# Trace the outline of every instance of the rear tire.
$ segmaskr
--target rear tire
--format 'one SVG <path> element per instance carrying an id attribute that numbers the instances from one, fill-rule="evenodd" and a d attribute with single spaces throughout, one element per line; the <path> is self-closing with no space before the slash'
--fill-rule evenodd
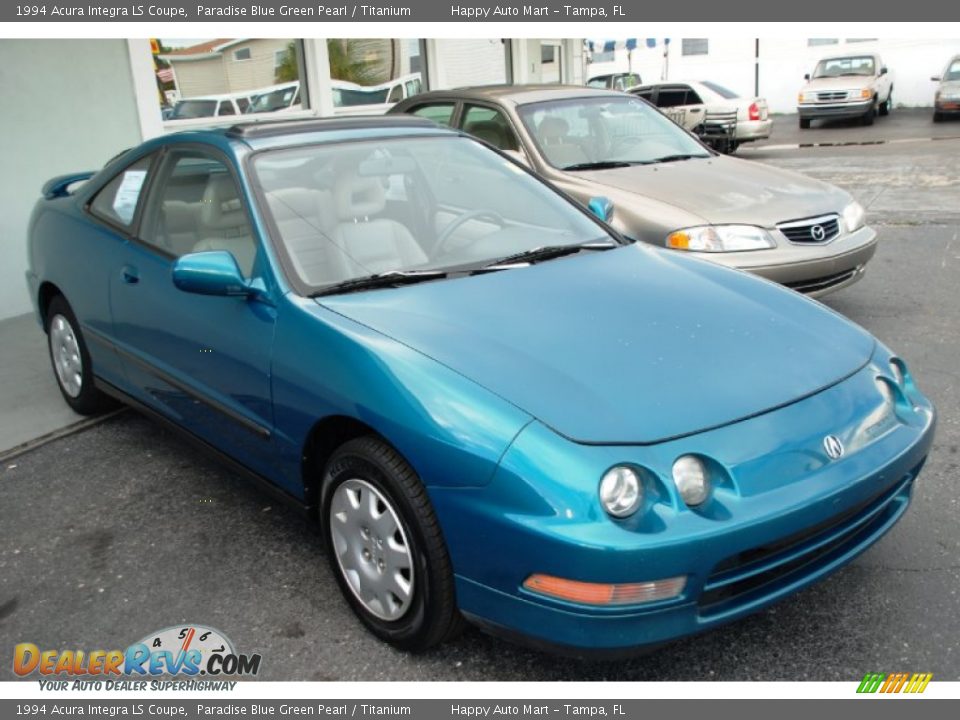
<path id="1" fill-rule="evenodd" d="M 802 116 L 799 120 L 799 129 L 809 129 L 811 125 L 811 119 L 807 118 L 802 118 Z"/>
<path id="2" fill-rule="evenodd" d="M 78 322 L 70 306 L 62 295 L 57 295 L 49 303 L 46 313 L 46 328 L 49 354 L 56 381 L 66 403 L 77 413 L 83 415 L 94 415 L 109 409 L 115 404 L 113 400 L 95 387 L 91 359 Z"/>
<path id="3" fill-rule="evenodd" d="M 342 592 L 356 615 L 373 634 L 398 648 L 413 652 L 425 650 L 458 635 L 466 625 L 456 605 L 452 565 L 439 525 L 424 487 L 410 465 L 389 445 L 372 435 L 348 441 L 335 452 L 324 471 L 321 506 L 324 540 L 330 565 Z"/>

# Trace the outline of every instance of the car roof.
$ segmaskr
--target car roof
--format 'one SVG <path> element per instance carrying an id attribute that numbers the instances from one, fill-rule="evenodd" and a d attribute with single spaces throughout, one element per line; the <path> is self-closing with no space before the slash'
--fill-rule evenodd
<path id="1" fill-rule="evenodd" d="M 425 99 L 447 98 L 468 99 L 507 102 L 517 105 L 553 100 L 602 94 L 614 96 L 623 96 L 623 92 L 597 88 L 591 88 L 582 86 L 546 84 L 536 85 L 503 85 L 472 86 L 441 90 L 418 94 L 404 101 L 404 105 L 414 104 Z"/>

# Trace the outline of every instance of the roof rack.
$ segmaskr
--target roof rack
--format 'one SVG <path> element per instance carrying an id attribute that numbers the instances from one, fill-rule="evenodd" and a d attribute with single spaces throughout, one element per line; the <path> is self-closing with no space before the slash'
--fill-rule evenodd
<path id="1" fill-rule="evenodd" d="M 392 115 L 390 116 L 362 116 L 284 120 L 270 120 L 249 122 L 233 125 L 225 131 L 227 136 L 239 138 L 260 138 L 295 133 L 373 128 L 406 127 L 436 128 L 437 124 L 425 118 L 405 115 Z"/>

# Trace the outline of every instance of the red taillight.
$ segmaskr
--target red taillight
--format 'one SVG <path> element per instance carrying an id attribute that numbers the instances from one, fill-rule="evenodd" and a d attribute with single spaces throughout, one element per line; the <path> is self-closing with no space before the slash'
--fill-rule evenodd
<path id="1" fill-rule="evenodd" d="M 750 104 L 748 111 L 749 113 L 749 120 L 754 121 L 760 120 L 760 110 L 756 102 Z"/>

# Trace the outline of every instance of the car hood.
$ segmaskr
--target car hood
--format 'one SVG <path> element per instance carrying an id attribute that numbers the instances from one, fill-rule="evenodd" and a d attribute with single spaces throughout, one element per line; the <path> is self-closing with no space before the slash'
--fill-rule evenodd
<path id="1" fill-rule="evenodd" d="M 805 92 L 829 90 L 854 89 L 867 88 L 872 86 L 876 78 L 873 76 L 854 76 L 835 77 L 828 77 L 812 79 L 804 85 L 801 91 Z"/>
<path id="2" fill-rule="evenodd" d="M 640 194 L 674 206 L 696 215 L 713 224 L 742 223 L 772 227 L 781 222 L 834 212 L 840 213 L 851 197 L 843 190 L 800 174 L 772 167 L 756 162 L 723 156 L 716 156 L 661 164 L 569 173 L 571 177 L 628 192 Z"/>
<path id="3" fill-rule="evenodd" d="M 869 361 L 875 343 L 869 334 L 816 302 L 748 274 L 639 244 L 596 253 L 585 253 L 512 270 L 395 288 L 319 298 L 321 305 L 415 349 L 490 390 L 570 439 L 586 443 L 649 444 L 730 423 L 806 397 L 847 377 Z"/>

